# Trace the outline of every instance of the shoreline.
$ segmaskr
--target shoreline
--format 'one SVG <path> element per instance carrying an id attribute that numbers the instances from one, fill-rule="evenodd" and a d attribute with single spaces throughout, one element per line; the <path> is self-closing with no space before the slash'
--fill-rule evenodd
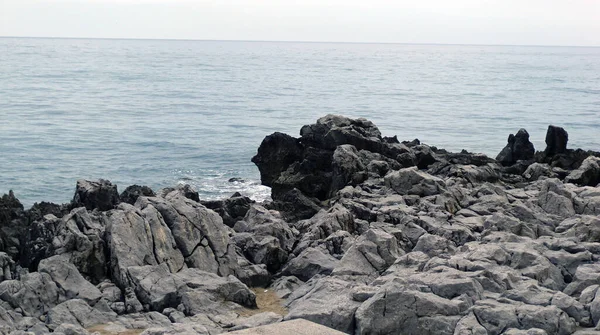
<path id="1" fill-rule="evenodd" d="M 368 120 L 329 115 L 301 128 L 299 138 L 276 132 L 264 138 L 253 161 L 260 171 L 262 184 L 271 187 L 272 201 L 257 203 L 237 193 L 226 199 L 203 201 L 188 184 L 155 191 L 135 184 L 120 193 L 110 181 L 78 181 L 72 203 L 65 205 L 42 203 L 26 211 L 11 193 L 0 198 L 0 317 L 7 325 L 0 334 L 8 334 L 26 324 L 40 332 L 63 331 L 62 324 L 73 324 L 74 330 L 104 323 L 125 329 L 161 328 L 163 333 L 183 329 L 193 334 L 212 334 L 302 318 L 350 334 L 389 333 L 507 333 L 571 334 L 599 327 L 600 281 L 600 152 L 568 149 L 568 134 L 562 127 L 548 126 L 545 150 L 536 151 L 524 128 L 509 136 L 506 145 L 495 159 L 465 151 L 454 153 L 423 143 L 382 136 L 377 126 Z M 242 308 L 256 308 L 256 294 L 250 288 L 263 287 L 282 299 L 286 316 L 261 313 L 247 317 L 235 312 Z"/>

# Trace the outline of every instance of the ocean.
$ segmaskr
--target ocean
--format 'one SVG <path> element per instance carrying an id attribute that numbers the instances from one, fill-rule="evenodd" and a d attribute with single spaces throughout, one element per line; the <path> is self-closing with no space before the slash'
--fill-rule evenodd
<path id="1" fill-rule="evenodd" d="M 297 136 L 301 126 L 330 113 L 371 119 L 386 136 L 397 135 L 400 140 L 419 138 L 422 142 L 454 151 L 466 150 L 494 156 L 503 148 L 510 133 L 526 127 L 537 150 L 543 150 L 546 128 L 550 124 L 564 127 L 569 133 L 569 147 L 600 150 L 600 48 L 582 47 L 552 47 L 260 42 L 144 40 L 0 38 L 0 194 L 13 190 L 26 207 L 40 201 L 67 202 L 73 197 L 76 179 L 108 179 L 117 184 L 120 191 L 130 184 L 148 185 L 154 189 L 188 183 L 196 187 L 203 199 L 223 198 L 237 191 L 260 201 L 269 197 L 269 189 L 260 185 L 258 169 L 249 161 L 265 136 L 276 131 Z M 232 177 L 243 181 L 230 182 Z"/>

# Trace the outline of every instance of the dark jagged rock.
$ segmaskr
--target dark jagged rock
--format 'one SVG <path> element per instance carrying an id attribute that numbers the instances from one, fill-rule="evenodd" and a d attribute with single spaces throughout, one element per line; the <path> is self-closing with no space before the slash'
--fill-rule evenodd
<path id="1" fill-rule="evenodd" d="M 363 150 L 382 155 L 399 162 L 404 166 L 410 166 L 415 164 L 416 159 L 408 147 L 396 140 L 384 139 L 376 126 L 370 121 L 363 119 L 352 119 L 337 115 L 327 115 L 313 124 L 302 127 L 300 132 L 301 138 L 297 139 L 281 133 L 275 133 L 266 137 L 259 148 L 257 155 L 252 160 L 257 166 L 261 174 L 261 180 L 264 185 L 272 187 L 272 196 L 275 201 L 287 192 L 295 188 L 301 191 L 308 196 L 324 200 L 330 197 L 349 182 L 357 183 L 365 179 L 364 163 L 354 155 L 350 154 L 352 150 L 359 151 Z M 346 146 L 342 153 L 338 147 L 350 144 L 354 149 Z"/>
<path id="2" fill-rule="evenodd" d="M 201 201 L 201 204 L 218 213 L 222 218 L 224 223 L 229 227 L 233 227 L 237 221 L 241 220 L 245 216 L 251 205 L 254 201 L 249 198 L 237 193 L 227 199 L 221 200 Z"/>
<path id="3" fill-rule="evenodd" d="M 79 272 L 98 282 L 106 277 L 104 229 L 101 219 L 98 215 L 91 214 L 84 208 L 76 208 L 67 215 L 60 219 L 51 214 L 47 215 L 42 219 L 31 224 L 25 235 L 20 261 L 20 265 L 34 272 L 41 260 L 55 255 L 64 255 L 78 268 Z"/>
<path id="4" fill-rule="evenodd" d="M 552 156 L 558 154 L 562 154 L 567 152 L 568 133 L 563 128 L 551 125 L 548 128 L 545 140 L 547 146 L 544 152 L 548 156 Z"/>
<path id="5" fill-rule="evenodd" d="M 578 169 L 574 170 L 565 178 L 565 182 L 569 182 L 577 184 L 584 186 L 597 186 L 600 182 L 600 158 L 591 156 L 584 160 Z"/>
<path id="6" fill-rule="evenodd" d="M 59 218 L 60 218 L 68 214 L 70 210 L 69 205 L 67 204 L 60 205 L 48 202 L 39 202 L 41 203 L 36 203 L 27 211 L 27 215 L 30 222 L 41 220 L 45 215 L 51 214 Z"/>
<path id="7" fill-rule="evenodd" d="M 529 140 L 529 136 L 528 132 L 524 129 L 520 129 L 516 135 L 510 134 L 508 138 L 508 143 L 498 155 L 495 159 L 505 166 L 510 166 L 516 163 L 521 160 L 530 160 L 534 158 L 535 150 L 533 144 Z"/>
<path id="8" fill-rule="evenodd" d="M 291 228 L 289 224 L 278 217 L 276 212 L 270 211 L 261 206 L 254 204 L 251 207 L 243 221 L 238 222 L 234 228 L 237 233 L 233 238 L 233 240 L 247 258 L 254 264 L 264 264 L 270 272 L 276 272 L 287 262 L 295 242 L 296 232 Z"/>
<path id="9" fill-rule="evenodd" d="M 272 187 L 274 182 L 279 176 L 283 172 L 292 164 L 301 158 L 303 149 L 298 140 L 286 134 L 277 132 L 264 138 L 258 150 L 257 155 L 252 158 L 252 162 L 256 164 L 260 172 L 262 184 L 268 186 Z"/>
<path id="10" fill-rule="evenodd" d="M 156 195 L 152 189 L 146 186 L 135 185 L 131 185 L 126 188 L 120 195 L 120 201 L 134 205 L 137 200 L 140 196 L 154 196 Z"/>
<path id="11" fill-rule="evenodd" d="M 13 259 L 18 259 L 21 246 L 21 238 L 24 234 L 27 228 L 27 219 L 24 212 L 23 206 L 11 190 L 8 195 L 4 194 L 0 199 L 0 251 L 4 251 Z"/>
<path id="12" fill-rule="evenodd" d="M 269 203 L 266 207 L 269 209 L 274 209 L 280 212 L 285 220 L 291 222 L 310 218 L 316 214 L 321 208 L 317 203 L 316 199 L 312 199 L 303 194 L 300 190 L 295 188 L 282 195 L 279 199 Z"/>
<path id="13" fill-rule="evenodd" d="M 72 208 L 80 207 L 84 207 L 89 210 L 97 209 L 101 211 L 106 211 L 112 209 L 120 202 L 117 187 L 107 180 L 101 179 L 97 181 L 78 180 L 74 197 L 72 201 Z"/>

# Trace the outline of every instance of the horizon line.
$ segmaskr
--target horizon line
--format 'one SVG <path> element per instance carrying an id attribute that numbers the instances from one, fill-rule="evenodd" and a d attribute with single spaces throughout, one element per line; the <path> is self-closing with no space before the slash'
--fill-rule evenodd
<path id="1" fill-rule="evenodd" d="M 585 48 L 600 48 L 600 45 L 568 45 L 528 44 L 489 44 L 467 43 L 447 43 L 425 42 L 376 42 L 354 41 L 321 41 L 299 40 L 258 40 L 218 39 L 199 39 L 177 38 L 146 38 L 124 37 L 68 37 L 62 36 L 58 37 L 46 36 L 6 36 L 0 35 L 0 38 L 6 38 L 43 39 L 70 39 L 74 40 L 78 39 L 85 40 L 123 40 L 146 41 L 168 41 L 211 42 L 237 42 L 260 43 L 295 43 L 318 44 L 372 44 L 395 45 L 426 45 L 449 46 L 494 46 L 517 47 L 562 47 Z"/>

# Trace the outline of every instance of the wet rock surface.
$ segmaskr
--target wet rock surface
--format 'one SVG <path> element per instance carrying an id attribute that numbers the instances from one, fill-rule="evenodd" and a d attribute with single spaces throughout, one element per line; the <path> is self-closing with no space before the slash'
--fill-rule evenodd
<path id="1" fill-rule="evenodd" d="M 293 319 L 302 318 L 351 334 L 585 334 L 600 330 L 600 153 L 567 148 L 568 135 L 563 128 L 549 126 L 545 151 L 535 153 L 525 129 L 512 136 L 496 159 L 467 152 L 453 153 L 415 141 L 405 142 L 382 136 L 377 127 L 368 120 L 329 115 L 301 129 L 299 139 L 278 132 L 265 138 L 253 160 L 258 166 L 263 184 L 272 187 L 272 202 L 256 203 L 239 194 L 218 201 L 203 201 L 192 187 L 183 185 L 156 191 L 133 185 L 120 194 L 110 181 L 78 181 L 73 201 L 70 205 L 37 204 L 27 211 L 11 192 L 0 199 L 0 334 L 47 333 L 86 334 L 99 327 L 116 332 L 139 328 L 146 334 L 214 334 Z M 261 287 L 281 298 L 286 311 L 285 316 L 262 310 L 251 287 Z"/>

